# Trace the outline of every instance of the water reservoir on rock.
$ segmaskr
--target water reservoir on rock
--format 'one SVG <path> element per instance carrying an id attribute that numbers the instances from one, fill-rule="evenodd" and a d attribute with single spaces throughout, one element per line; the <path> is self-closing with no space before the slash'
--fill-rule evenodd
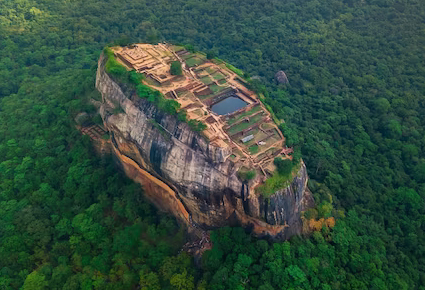
<path id="1" fill-rule="evenodd" d="M 246 106 L 247 104 L 246 102 L 237 97 L 235 97 L 231 96 L 215 104 L 211 107 L 212 111 L 219 115 L 223 115 L 231 113 L 237 110 Z"/>

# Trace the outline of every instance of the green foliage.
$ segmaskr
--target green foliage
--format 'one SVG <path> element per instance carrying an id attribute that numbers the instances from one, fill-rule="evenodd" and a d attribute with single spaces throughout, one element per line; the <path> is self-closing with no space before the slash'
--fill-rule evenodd
<path id="1" fill-rule="evenodd" d="M 188 51 L 192 53 L 196 52 L 195 51 L 194 46 L 190 44 L 186 44 L 185 46 L 184 44 L 184 48 Z"/>
<path id="2" fill-rule="evenodd" d="M 292 171 L 292 161 L 289 159 L 283 159 L 280 157 L 278 157 L 274 159 L 274 164 L 276 165 L 278 173 L 281 175 L 287 175 L 291 173 Z"/>
<path id="3" fill-rule="evenodd" d="M 291 175 L 281 175 L 278 173 L 274 173 L 274 175 L 266 180 L 264 184 L 260 185 L 257 189 L 257 191 L 265 197 L 269 197 L 276 193 L 277 191 L 286 187 L 289 185 L 291 180 L 292 180 Z"/>
<path id="4" fill-rule="evenodd" d="M 117 77 L 121 81 L 135 85 L 136 90 L 139 97 L 146 99 L 150 102 L 154 103 L 160 110 L 170 115 L 177 115 L 179 121 L 187 122 L 191 129 L 196 132 L 201 132 L 208 127 L 202 122 L 197 120 L 191 120 L 187 121 L 186 113 L 179 111 L 180 105 L 177 101 L 165 98 L 159 91 L 155 90 L 148 86 L 142 83 L 144 76 L 134 71 L 126 72 L 126 74 L 122 74 L 118 75 L 114 74 L 114 70 L 112 70 L 112 74 Z M 106 66 L 106 72 L 111 73 L 110 69 L 116 67 L 123 66 L 117 62 L 115 58 L 111 49 L 105 47 L 104 52 L 108 58 Z M 114 110 L 112 114 L 118 114 L 123 112 L 120 106 L 117 105 Z"/>
<path id="5" fill-rule="evenodd" d="M 246 168 L 241 168 L 237 173 L 239 178 L 245 181 L 245 180 L 247 181 L 252 179 L 255 178 L 256 174 L 255 170 L 249 170 Z"/>
<path id="6" fill-rule="evenodd" d="M 257 145 L 253 145 L 248 148 L 250 153 L 253 154 L 255 154 L 259 152 L 259 146 Z"/>
<path id="7" fill-rule="evenodd" d="M 24 290 L 40 290 L 47 289 L 48 283 L 46 280 L 44 275 L 39 273 L 36 271 L 35 271 L 31 273 L 26 277 L 23 287 Z"/>
<path id="8" fill-rule="evenodd" d="M 288 186 L 292 179 L 293 172 L 298 171 L 300 167 L 300 163 L 295 163 L 288 159 L 283 159 L 279 157 L 274 159 L 274 163 L 278 169 L 273 173 L 273 176 L 268 178 L 264 183 L 257 188 L 257 191 L 265 197 L 269 197 L 276 193 L 279 190 Z"/>
<path id="9" fill-rule="evenodd" d="M 183 75 L 182 68 L 182 66 L 180 62 L 178 61 L 173 61 L 171 64 L 170 68 L 170 72 L 172 75 L 176 75 L 178 76 Z"/>
<path id="10" fill-rule="evenodd" d="M 207 128 L 207 126 L 203 123 L 201 121 L 195 120 L 190 120 L 189 119 L 188 124 L 191 129 L 192 130 L 196 132 L 201 132 Z"/>
<path id="11" fill-rule="evenodd" d="M 243 71 L 237 68 L 230 64 L 226 63 L 226 67 L 235 73 L 239 76 L 243 78 L 245 77 L 245 75 Z"/>
<path id="12" fill-rule="evenodd" d="M 207 50 L 206 58 L 210 60 L 215 59 L 213 58 L 217 57 L 217 52 L 214 50 L 209 50 L 208 52 Z"/>
<path id="13" fill-rule="evenodd" d="M 129 79 L 130 83 L 131 83 L 137 86 L 137 85 L 141 84 L 144 79 L 145 79 L 144 75 L 133 70 L 129 72 Z"/>
<path id="14" fill-rule="evenodd" d="M 128 35 L 139 42 L 169 41 L 191 43 L 204 50 L 213 48 L 226 60 L 259 78 L 250 82 L 251 88 L 265 94 L 265 101 L 273 110 L 277 120 L 285 120 L 284 134 L 288 146 L 299 146 L 311 178 L 317 181 L 312 190 L 317 205 L 317 217 L 336 213 L 329 204 L 345 210 L 346 214 L 331 231 L 315 232 L 311 238 L 295 238 L 286 243 L 261 244 L 238 228 L 218 230 L 212 233 L 214 248 L 203 255 L 203 274 L 184 274 L 184 269 L 177 273 L 176 282 L 202 276 L 202 286 L 211 289 L 420 289 L 425 283 L 423 230 L 425 186 L 425 114 L 423 100 L 425 79 L 423 56 L 425 1 L 295 1 L 241 1 L 221 2 L 199 1 L 194 4 L 185 0 L 167 1 L 53 1 L 22 0 L 0 2 L 0 241 L 0 288 L 11 289 L 44 287 L 48 289 L 131 289 L 140 286 L 149 289 L 169 289 L 173 287 L 160 273 L 164 259 L 182 244 L 171 240 L 169 225 L 177 226 L 171 219 L 163 220 L 142 197 L 142 192 L 110 166 L 112 161 L 95 159 L 87 138 L 75 131 L 71 120 L 87 106 L 87 96 L 93 96 L 93 79 L 100 49 L 117 38 L 121 44 L 129 44 Z M 274 74 L 283 68 L 291 82 L 284 89 L 274 84 Z M 111 63 L 108 67 L 124 82 L 133 82 L 125 71 Z M 141 227 L 139 243 L 134 247 L 135 236 L 123 229 L 133 226 Z M 151 275 L 152 284 L 142 285 L 139 272 Z M 103 218 L 90 206 L 94 204 L 101 204 Z M 115 232 L 128 246 L 115 242 Z M 85 214 L 79 224 L 74 218 L 80 214 Z M 335 197 L 332 203 L 328 196 L 331 192 Z M 107 233 L 96 241 L 99 232 Z M 153 102 L 157 95 L 148 95 Z"/>
<path id="15" fill-rule="evenodd" d="M 112 50 L 110 48 L 106 47 L 105 46 L 104 51 L 104 52 L 107 58 L 106 64 L 105 65 L 105 69 L 107 73 L 111 74 L 111 75 L 120 79 L 124 79 L 127 76 L 128 72 L 126 68 L 117 61 Z"/>
<path id="16" fill-rule="evenodd" d="M 139 283 L 137 276 L 142 267 L 148 267 L 149 271 L 159 276 L 160 288 L 171 287 L 170 281 L 165 281 L 159 272 L 166 258 L 175 255 L 182 245 L 182 232 L 174 219 L 157 213 L 154 207 L 144 199 L 142 188 L 117 171 L 109 155 L 99 160 L 92 150 L 89 139 L 82 135 L 75 128 L 72 115 L 85 109 L 94 89 L 94 70 L 78 70 L 71 75 L 68 71 L 24 84 L 22 92 L 0 99 L 0 132 L 3 137 L 0 141 L 1 154 L 0 161 L 0 222 L 2 226 L 0 233 L 0 267 L 2 271 L 0 285 L 6 289 L 78 289 L 94 285 L 100 289 L 106 289 L 108 283 L 114 289 L 130 289 Z M 187 278 L 194 275 L 190 264 Z M 86 275 L 90 272 L 97 275 Z M 151 238 L 152 231 L 155 235 Z"/>

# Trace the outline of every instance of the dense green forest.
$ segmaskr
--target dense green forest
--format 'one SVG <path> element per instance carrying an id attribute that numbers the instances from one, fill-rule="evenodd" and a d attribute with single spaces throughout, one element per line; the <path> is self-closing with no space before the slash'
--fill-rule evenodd
<path id="1" fill-rule="evenodd" d="M 0 2 L 0 289 L 356 289 L 425 289 L 425 59 L 425 2 L 420 0 L 231 0 L 119 0 L 8 0 Z M 312 179 L 310 183 L 318 208 L 308 213 L 311 217 L 331 215 L 328 203 L 340 211 L 336 226 L 330 230 L 325 228 L 309 237 L 296 237 L 286 242 L 275 243 L 255 239 L 239 228 L 225 228 L 212 232 L 214 248 L 203 255 L 200 267 L 194 267 L 191 257 L 179 251 L 184 241 L 184 231 L 173 218 L 157 212 L 143 197 L 143 191 L 117 171 L 110 159 L 95 157 L 89 140 L 75 129 L 73 119 L 79 111 L 93 111 L 86 100 L 97 97 L 94 82 L 97 59 L 104 46 L 113 42 L 154 42 L 163 41 L 188 44 L 226 60 L 254 77 L 253 86 L 264 92 L 268 103 L 285 123 L 282 128 L 290 144 L 300 149 Z M 273 78 L 277 70 L 285 70 L 290 85 L 278 85 Z"/>

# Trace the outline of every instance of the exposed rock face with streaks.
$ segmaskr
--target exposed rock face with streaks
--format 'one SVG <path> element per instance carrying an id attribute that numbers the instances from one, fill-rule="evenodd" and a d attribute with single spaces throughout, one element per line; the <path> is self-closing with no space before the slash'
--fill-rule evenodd
<path id="1" fill-rule="evenodd" d="M 191 130 L 187 124 L 178 121 L 175 117 L 162 113 L 152 103 L 138 97 L 132 89 L 115 81 L 105 72 L 104 65 L 105 59 L 101 56 L 97 73 L 96 86 L 103 96 L 100 111 L 105 126 L 112 136 L 113 151 L 127 175 L 145 188 L 146 196 L 158 207 L 173 214 L 190 227 L 197 227 L 208 229 L 229 225 L 240 225 L 250 228 L 257 236 L 269 236 L 279 239 L 285 239 L 295 234 L 299 234 L 302 229 L 301 212 L 314 204 L 307 187 L 308 178 L 305 165 L 301 164 L 300 170 L 288 187 L 277 192 L 268 199 L 256 194 L 250 184 L 245 184 L 238 178 L 233 163 L 225 158 L 229 153 L 226 148 L 212 146 L 199 134 Z M 117 114 L 112 113 L 117 106 L 122 107 L 122 112 Z"/>

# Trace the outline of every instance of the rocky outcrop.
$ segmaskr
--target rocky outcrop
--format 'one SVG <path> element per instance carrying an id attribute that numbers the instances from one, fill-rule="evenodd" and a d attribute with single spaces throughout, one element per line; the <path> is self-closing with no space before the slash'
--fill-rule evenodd
<path id="1" fill-rule="evenodd" d="M 242 225 L 249 228 L 258 236 L 270 236 L 282 239 L 301 232 L 301 212 L 313 204 L 312 198 L 307 188 L 307 172 L 303 163 L 297 175 L 288 187 L 277 192 L 267 199 L 255 194 L 253 188 L 238 179 L 233 163 L 225 158 L 230 154 L 229 149 L 212 146 L 199 134 L 190 130 L 188 125 L 179 121 L 175 118 L 160 111 L 151 103 L 144 99 L 140 99 L 131 88 L 112 79 L 104 70 L 104 60 L 101 56 L 97 73 L 96 86 L 103 96 L 100 111 L 105 126 L 110 132 L 113 146 L 113 150 L 126 174 L 144 187 L 147 197 L 160 208 L 173 214 L 190 227 L 209 229 L 229 225 Z M 117 111 L 118 106 L 123 111 Z"/>
<path id="2" fill-rule="evenodd" d="M 275 75 L 275 77 L 276 81 L 280 84 L 285 84 L 289 83 L 289 81 L 284 71 L 278 71 Z"/>

